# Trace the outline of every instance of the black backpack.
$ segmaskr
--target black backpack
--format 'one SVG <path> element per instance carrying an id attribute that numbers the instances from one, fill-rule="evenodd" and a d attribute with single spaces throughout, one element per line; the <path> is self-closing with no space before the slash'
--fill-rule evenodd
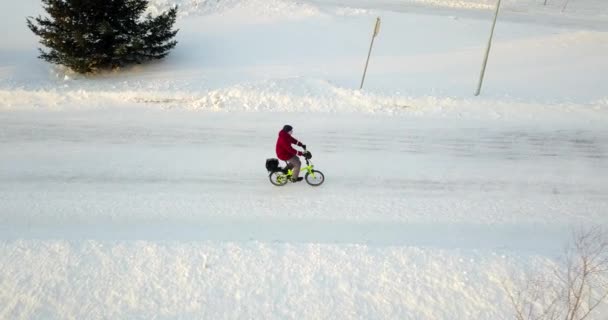
<path id="1" fill-rule="evenodd" d="M 279 165 L 279 163 L 278 159 L 272 158 L 270 158 L 266 160 L 266 169 L 270 172 L 280 171 Z"/>

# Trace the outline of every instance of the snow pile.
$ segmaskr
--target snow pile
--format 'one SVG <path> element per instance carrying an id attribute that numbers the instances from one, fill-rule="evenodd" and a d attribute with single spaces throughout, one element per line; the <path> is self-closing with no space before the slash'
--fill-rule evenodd
<path id="1" fill-rule="evenodd" d="M 321 10 L 326 11 L 331 6 L 338 8 L 333 12 L 339 15 L 353 15 L 369 13 L 364 8 L 369 8 L 375 10 L 394 10 L 401 11 L 413 7 L 445 8 L 450 9 L 475 10 L 492 10 L 496 8 L 497 0 L 386 0 L 380 1 L 370 0 L 224 0 L 150 0 L 148 11 L 153 14 L 157 14 L 173 6 L 178 5 L 182 16 L 215 14 L 237 9 L 247 11 L 253 16 L 311 16 L 318 15 Z M 603 16 L 608 15 L 608 6 L 604 0 L 580 0 L 567 2 L 567 0 L 548 0 L 546 6 L 542 0 L 502 0 L 501 8 L 508 11 L 534 13 L 559 13 L 568 12 L 569 14 Z"/>
<path id="2" fill-rule="evenodd" d="M 543 0 L 502 0 L 501 4 L 501 8 L 514 11 L 525 12 L 532 10 L 545 11 L 547 12 L 566 11 L 570 13 L 576 12 L 581 13 L 608 14 L 608 6 L 605 1 L 599 0 L 587 0 L 571 1 L 567 3 L 567 0 L 548 0 L 545 6 Z M 399 1 L 388 1 L 388 4 L 402 6 L 413 5 L 440 8 L 467 9 L 479 9 L 484 10 L 496 8 L 497 0 L 401 0 Z M 323 0 L 318 0 L 315 2 L 323 2 Z M 341 1 L 345 3 L 350 3 L 347 1 Z"/>
<path id="3" fill-rule="evenodd" d="M 218 14 L 233 10 L 247 13 L 252 16 L 273 17 L 286 17 L 293 18 L 313 16 L 317 15 L 319 11 L 315 6 L 303 4 L 301 1 L 289 0 L 153 0 L 149 2 L 148 11 L 151 15 L 156 15 L 176 5 L 180 7 L 179 14 L 183 16 Z"/>
<path id="4" fill-rule="evenodd" d="M 114 105 L 141 105 L 171 109 L 180 109 L 210 111 L 249 112 L 261 111 L 272 112 L 313 112 L 332 113 L 339 112 L 386 113 L 400 113 L 406 109 L 411 99 L 395 96 L 387 96 L 363 92 L 356 90 L 337 87 L 324 80 L 292 78 L 281 80 L 270 80 L 256 83 L 242 84 L 201 92 L 184 91 L 112 90 L 95 90 L 60 88 L 49 90 L 28 90 L 22 89 L 0 90 L 0 110 L 25 109 L 43 107 L 58 110 L 83 109 L 94 109 Z M 429 105 L 437 105 L 431 101 Z"/>
<path id="5" fill-rule="evenodd" d="M 601 0 L 582 0 L 578 1 L 558 0 L 548 0 L 545 6 L 544 0 L 502 0 L 501 5 L 501 11 L 504 13 L 533 15 L 537 18 L 540 16 L 545 16 L 560 20 L 574 17 L 587 20 L 592 19 L 601 22 L 608 17 L 608 2 Z M 436 11 L 437 9 L 449 11 L 490 11 L 496 8 L 497 0 L 385 0 L 381 1 L 367 0 L 308 0 L 321 6 L 329 4 L 339 7 L 354 7 L 364 8 L 378 12 L 384 10 L 403 12 L 420 11 Z"/>
<path id="6" fill-rule="evenodd" d="M 601 99 L 600 99 L 596 101 L 593 103 L 593 107 L 598 110 L 601 109 L 608 109 L 608 97 L 605 98 Z"/>
<path id="7" fill-rule="evenodd" d="M 386 113 L 401 112 L 407 107 L 402 100 L 396 97 L 384 96 L 368 93 L 364 93 L 358 90 L 340 88 L 324 80 L 293 78 L 292 79 L 272 80 L 250 84 L 241 84 L 208 92 L 202 96 L 189 100 L 185 106 L 178 99 L 177 104 L 190 109 L 199 109 L 217 111 L 229 111 L 318 112 L 353 112 L 374 113 L 379 112 Z M 153 100 L 141 100 L 136 102 L 156 102 Z M 164 98 L 159 96 L 156 101 L 162 102 Z M 170 106 L 179 106 L 174 103 L 169 103 Z"/>
<path id="8" fill-rule="evenodd" d="M 8 318 L 115 319 L 119 318 L 240 319 L 328 319 L 333 318 L 356 319 L 498 319 L 513 312 L 500 283 L 511 274 L 520 275 L 522 269 L 550 270 L 551 261 L 538 256 L 510 258 L 494 253 L 440 250 L 402 247 L 370 247 L 361 245 L 234 243 L 197 242 L 193 243 L 117 242 L 19 241 L 0 243 L 0 266 L 4 267 L 0 279 L 0 313 Z M 10 263 L 17 259 L 21 264 Z"/>
<path id="9" fill-rule="evenodd" d="M 24 89 L 0 90 L 0 110 L 24 110 L 41 108 L 52 110 L 92 110 L 118 106 L 220 112 L 256 112 L 353 113 L 422 116 L 452 117 L 474 119 L 511 119 L 530 120 L 550 117 L 556 120 L 570 119 L 574 113 L 579 121 L 607 120 L 604 111 L 608 104 L 608 98 L 598 99 L 587 104 L 549 101 L 530 101 L 504 97 L 500 99 L 489 98 L 441 97 L 429 95 L 412 95 L 399 93 L 387 94 L 341 87 L 325 80 L 297 77 L 238 84 L 217 89 L 200 91 L 182 90 L 172 86 L 162 89 L 142 88 L 102 89 L 83 86 L 72 88 L 68 86 L 51 89 L 30 90 Z"/>
<path id="10" fill-rule="evenodd" d="M 469 9 L 489 9 L 495 7 L 497 1 L 483 0 L 407 0 L 402 3 L 411 4 L 428 6 L 437 7 L 450 8 Z"/>

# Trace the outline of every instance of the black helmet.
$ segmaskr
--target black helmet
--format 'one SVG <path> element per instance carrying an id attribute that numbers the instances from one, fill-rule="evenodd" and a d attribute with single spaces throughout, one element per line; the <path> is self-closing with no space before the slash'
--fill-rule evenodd
<path id="1" fill-rule="evenodd" d="M 282 130 L 286 132 L 289 132 L 293 130 L 293 127 L 290 125 L 285 125 Z"/>

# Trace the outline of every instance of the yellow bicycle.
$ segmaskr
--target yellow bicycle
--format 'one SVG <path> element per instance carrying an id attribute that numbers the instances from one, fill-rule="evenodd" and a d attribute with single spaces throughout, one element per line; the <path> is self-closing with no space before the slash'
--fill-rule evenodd
<path id="1" fill-rule="evenodd" d="M 266 160 L 266 167 L 269 172 L 269 179 L 272 184 L 276 186 L 283 186 L 292 181 L 293 173 L 292 167 L 289 165 L 280 168 L 278 159 L 271 158 Z M 320 186 L 324 181 L 324 174 L 320 171 L 314 169 L 314 166 L 310 160 L 312 157 L 310 152 L 306 151 L 305 154 L 306 166 L 299 171 L 303 172 L 306 171 L 304 179 L 310 186 Z"/>

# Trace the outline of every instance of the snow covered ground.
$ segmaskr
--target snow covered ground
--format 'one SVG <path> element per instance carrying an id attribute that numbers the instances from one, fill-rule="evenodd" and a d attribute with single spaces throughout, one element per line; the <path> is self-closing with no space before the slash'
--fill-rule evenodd
<path id="1" fill-rule="evenodd" d="M 501 284 L 531 273 L 544 273 L 554 267 L 573 227 L 608 225 L 608 84 L 604 80 L 608 70 L 608 4 L 599 0 L 572 0 L 562 14 L 563 3 L 556 1 L 505 1 L 481 97 L 473 97 L 494 3 L 486 0 L 438 1 L 355 0 L 189 1 L 152 0 L 152 14 L 178 2 L 181 7 L 179 45 L 163 62 L 92 76 L 80 76 L 36 59 L 36 40 L 25 26 L 23 17 L 40 13 L 37 0 L 2 3 L 1 29 L 14 31 L 1 36 L 0 65 L 0 319 L 168 319 L 331 319 L 511 319 L 513 312 Z M 301 183 L 279 188 L 270 185 L 262 162 L 272 156 L 277 132 L 286 122 L 295 126 L 295 135 L 310 147 L 315 165 L 326 174 L 326 184 L 316 189 Z M 383 19 L 364 90 L 357 90 L 376 15 Z M 605 320 L 608 310 L 604 305 L 593 317 Z"/>

